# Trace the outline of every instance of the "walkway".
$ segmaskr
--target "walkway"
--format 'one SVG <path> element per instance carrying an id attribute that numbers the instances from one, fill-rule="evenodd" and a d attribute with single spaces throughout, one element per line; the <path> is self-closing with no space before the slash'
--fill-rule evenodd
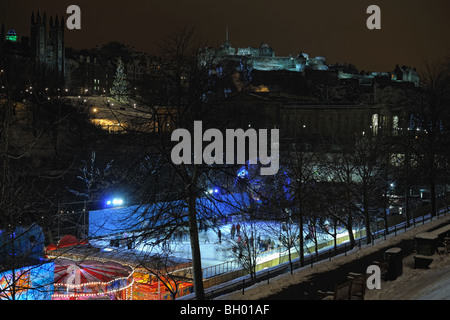
<path id="1" fill-rule="evenodd" d="M 366 300 L 450 300 L 450 254 L 440 255 L 436 254 L 432 263 L 429 269 L 414 269 L 414 255 L 410 255 L 403 260 L 403 274 L 394 281 L 384 282 L 382 284 L 381 290 L 372 290 L 367 292 L 366 296 Z"/>
<path id="2" fill-rule="evenodd" d="M 240 290 L 220 297 L 218 299 L 252 300 L 312 300 L 317 299 L 316 290 L 332 291 L 335 284 L 344 282 L 349 272 L 365 272 L 366 268 L 376 260 L 384 260 L 384 252 L 391 247 L 401 247 L 403 254 L 408 257 L 405 259 L 406 269 L 409 265 L 408 258 L 414 248 L 414 235 L 423 232 L 434 229 L 450 222 L 450 216 L 448 215 L 411 229 L 396 236 L 389 237 L 385 240 L 381 239 L 374 245 L 363 246 L 360 250 L 357 246 L 349 253 L 334 258 L 330 261 L 326 260 L 315 264 L 312 268 L 308 266 L 295 270 L 292 276 L 288 273 L 281 275 L 270 280 L 269 284 L 262 282 L 246 289 L 244 296 Z M 429 273 L 429 279 L 425 278 L 416 283 L 417 289 L 424 290 L 423 297 L 429 292 L 428 297 L 432 297 L 433 290 L 439 286 L 426 286 L 426 281 L 432 279 L 445 281 L 441 285 L 450 282 L 450 276 L 445 275 L 445 269 L 433 275 L 425 270 L 416 269 L 417 273 L 404 272 L 405 278 L 410 274 L 410 280 L 400 281 L 400 277 L 392 282 L 382 282 L 382 289 L 378 292 L 368 292 L 368 298 L 375 299 L 389 299 L 389 297 L 403 299 L 400 293 L 409 289 L 400 289 L 396 290 L 392 286 L 403 281 L 405 285 L 414 285 L 411 279 L 419 275 L 426 277 Z M 411 295 L 411 299 L 420 298 L 420 295 Z M 383 296 L 384 287 L 386 287 L 385 296 Z"/>

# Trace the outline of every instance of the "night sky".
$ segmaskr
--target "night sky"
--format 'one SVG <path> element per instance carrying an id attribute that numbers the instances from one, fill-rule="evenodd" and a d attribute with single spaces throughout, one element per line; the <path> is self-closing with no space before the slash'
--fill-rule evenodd
<path id="1" fill-rule="evenodd" d="M 111 0 L 36 0 L 22 1 L 2 0 L 0 6 L 0 22 L 4 22 L 6 30 L 13 26 L 19 36 L 28 35 L 31 11 L 39 9 L 49 15 L 64 15 L 67 19 L 66 8 L 73 4 L 80 6 L 82 15 L 82 30 L 66 30 L 66 46 L 78 49 L 89 48 L 115 40 L 151 53 L 157 53 L 156 42 L 177 27 L 194 26 L 208 46 L 218 47 L 224 42 L 226 26 L 229 25 L 229 39 L 233 47 L 259 46 L 262 42 L 270 44 L 277 56 L 296 55 L 300 50 L 312 56 L 325 56 L 328 63 L 354 63 L 359 70 L 390 71 L 398 64 L 421 68 L 424 60 L 432 61 L 450 53 L 450 0 L 332 0 L 309 1 L 293 0 L 129 0 L 125 1 Z M 381 7 L 381 30 L 368 30 L 366 26 L 366 9 L 371 3 Z"/>

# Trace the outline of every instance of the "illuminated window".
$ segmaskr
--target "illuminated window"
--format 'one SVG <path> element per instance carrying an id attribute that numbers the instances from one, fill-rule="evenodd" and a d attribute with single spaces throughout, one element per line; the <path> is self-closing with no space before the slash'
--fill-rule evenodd
<path id="1" fill-rule="evenodd" d="M 372 132 L 375 136 L 378 132 L 378 128 L 379 124 L 378 119 L 378 114 L 373 114 L 372 117 Z"/>
<path id="2" fill-rule="evenodd" d="M 393 116 L 393 134 L 396 135 L 398 134 L 399 124 L 399 117 L 397 116 Z"/>

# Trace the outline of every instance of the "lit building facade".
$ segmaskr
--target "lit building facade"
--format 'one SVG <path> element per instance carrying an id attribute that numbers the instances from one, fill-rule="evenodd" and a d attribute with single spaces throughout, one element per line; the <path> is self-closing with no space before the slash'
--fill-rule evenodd
<path id="1" fill-rule="evenodd" d="M 16 68 L 14 72 L 17 72 L 17 67 L 33 67 L 35 73 L 42 79 L 46 79 L 60 84 L 64 83 L 65 73 L 65 62 L 64 19 L 50 16 L 47 22 L 46 12 L 42 16 L 38 10 L 36 17 L 32 11 L 30 22 L 30 36 L 19 36 L 12 27 L 7 32 L 3 23 L 0 32 L 0 65 L 3 69 Z"/>
<path id="2" fill-rule="evenodd" d="M 212 60 L 214 63 L 227 62 L 233 62 L 238 63 L 245 61 L 248 67 L 255 70 L 266 71 L 282 70 L 300 72 L 304 71 L 308 67 L 314 70 L 328 70 L 325 57 L 309 57 L 307 53 L 299 52 L 296 56 L 280 57 L 276 56 L 272 47 L 267 44 L 263 43 L 257 48 L 249 46 L 250 47 L 235 48 L 231 46 L 230 42 L 227 39 L 220 48 L 216 49 L 208 47 L 204 51 L 201 56 L 201 60 L 205 63 Z"/>

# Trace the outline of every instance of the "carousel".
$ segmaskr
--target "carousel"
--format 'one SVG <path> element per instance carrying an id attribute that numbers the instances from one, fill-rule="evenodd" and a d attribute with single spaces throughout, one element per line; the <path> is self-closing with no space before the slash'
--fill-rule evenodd
<path id="1" fill-rule="evenodd" d="M 64 237 L 56 244 L 51 244 L 46 247 L 46 257 L 54 262 L 54 293 L 51 300 L 171 300 L 192 293 L 193 286 L 190 274 L 192 267 L 192 262 L 178 259 L 159 259 L 154 257 L 150 259 L 146 256 L 140 257 L 139 253 L 128 250 L 107 250 L 91 246 L 87 240 L 80 240 L 70 235 Z"/>
<path id="2" fill-rule="evenodd" d="M 128 300 L 132 299 L 132 290 L 134 282 L 133 275 L 134 269 L 130 266 L 119 262 L 106 259 L 100 259 L 94 255 L 86 255 L 81 260 L 79 255 L 72 254 L 70 255 L 65 254 L 54 259 L 55 268 L 54 273 L 54 293 L 51 300 Z M 74 246 L 88 246 L 88 243 L 72 239 L 61 239 L 57 246 L 51 245 L 47 247 L 47 254 L 54 253 L 59 249 Z M 72 248 L 71 252 L 75 251 Z"/>
<path id="3" fill-rule="evenodd" d="M 53 300 L 77 300 L 84 299 L 128 300 L 131 299 L 133 280 L 131 268 L 115 262 L 88 261 L 76 261 L 64 259 L 59 259 L 55 261 L 55 284 L 54 293 L 52 297 Z"/>

